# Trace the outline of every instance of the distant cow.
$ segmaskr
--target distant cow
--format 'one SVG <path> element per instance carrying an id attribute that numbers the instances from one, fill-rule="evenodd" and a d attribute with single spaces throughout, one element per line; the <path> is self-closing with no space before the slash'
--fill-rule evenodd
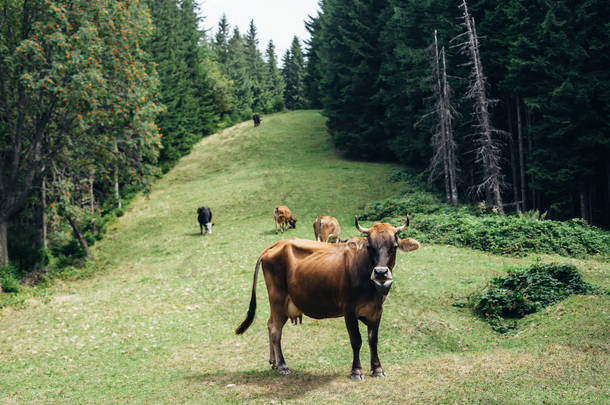
<path id="1" fill-rule="evenodd" d="M 378 330 L 382 314 L 382 307 L 393 281 L 392 271 L 394 267 L 397 249 L 412 251 L 419 248 L 419 243 L 413 239 L 400 239 L 397 234 L 409 225 L 408 217 L 404 226 L 395 227 L 387 223 L 377 223 L 368 229 L 360 227 L 356 216 L 355 225 L 359 231 L 366 234 L 366 238 L 354 238 L 345 243 L 331 244 L 299 239 L 282 240 L 266 248 L 260 255 L 256 264 L 250 303 L 246 318 L 236 330 L 237 335 L 244 333 L 253 322 L 256 308 L 255 291 L 259 269 L 262 265 L 270 306 L 270 317 L 267 323 L 270 342 L 270 363 L 280 374 L 289 374 L 290 370 L 286 364 L 281 350 L 281 338 L 283 326 L 289 318 L 294 321 L 304 314 L 315 319 L 344 317 L 353 352 L 351 379 L 364 380 L 364 375 L 359 355 L 362 341 L 358 326 L 358 319 L 368 326 L 368 340 L 370 349 L 372 376 L 379 377 L 386 375 L 380 363 L 377 350 L 378 340 Z"/>
<path id="2" fill-rule="evenodd" d="M 341 230 L 338 222 L 335 217 L 329 216 L 319 216 L 313 224 L 314 232 L 316 240 L 317 241 L 332 243 L 340 241 L 340 234 Z"/>
<path id="3" fill-rule="evenodd" d="M 276 233 L 278 233 L 278 226 L 282 233 L 283 233 L 286 227 L 292 228 L 296 228 L 296 224 L 297 220 L 296 218 L 292 217 L 290 209 L 286 206 L 278 206 L 274 208 L 274 218 L 276 230 Z"/>
<path id="4" fill-rule="evenodd" d="M 212 234 L 212 227 L 215 223 L 212 223 L 212 212 L 207 206 L 203 206 L 197 209 L 198 217 L 198 221 L 200 225 L 200 234 L 203 235 L 203 230 L 205 226 L 206 234 Z"/>
<path id="5" fill-rule="evenodd" d="M 254 126 L 256 127 L 260 125 L 261 121 L 261 118 L 259 114 L 255 113 L 252 117 L 254 122 Z"/>

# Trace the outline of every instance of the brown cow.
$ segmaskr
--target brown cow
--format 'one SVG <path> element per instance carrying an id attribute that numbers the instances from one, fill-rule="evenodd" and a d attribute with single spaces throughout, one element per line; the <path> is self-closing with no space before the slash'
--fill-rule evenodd
<path id="1" fill-rule="evenodd" d="M 419 243 L 413 239 L 400 239 L 397 234 L 408 226 L 409 221 L 397 228 L 387 223 L 376 223 L 370 229 L 361 228 L 356 217 L 355 225 L 359 231 L 366 234 L 366 238 L 354 238 L 345 243 L 331 244 L 299 239 L 282 240 L 264 250 L 258 259 L 255 269 L 251 299 L 247 317 L 236 330 L 237 335 L 244 333 L 253 321 L 256 308 L 255 288 L 259 269 L 262 265 L 272 313 L 267 323 L 269 332 L 270 350 L 269 364 L 281 374 L 289 374 L 290 370 L 286 364 L 281 349 L 281 336 L 283 327 L 288 318 L 294 321 L 303 314 L 316 319 L 344 316 L 353 352 L 353 360 L 351 374 L 352 379 L 363 380 L 364 376 L 359 356 L 362 341 L 358 327 L 358 319 L 367 325 L 372 375 L 376 377 L 385 376 L 377 351 L 378 329 L 382 313 L 382 307 L 393 281 L 392 270 L 395 264 L 396 250 L 411 251 L 419 248 Z"/>
<path id="2" fill-rule="evenodd" d="M 283 233 L 286 227 L 292 228 L 296 228 L 296 224 L 297 220 L 296 218 L 292 217 L 290 209 L 286 206 L 278 206 L 274 208 L 274 216 L 276 231 L 278 234 L 278 226 L 282 233 Z"/>
<path id="3" fill-rule="evenodd" d="M 340 240 L 340 234 L 341 230 L 338 222 L 335 217 L 329 216 L 319 216 L 313 224 L 314 232 L 317 241 L 332 243 L 336 242 Z"/>

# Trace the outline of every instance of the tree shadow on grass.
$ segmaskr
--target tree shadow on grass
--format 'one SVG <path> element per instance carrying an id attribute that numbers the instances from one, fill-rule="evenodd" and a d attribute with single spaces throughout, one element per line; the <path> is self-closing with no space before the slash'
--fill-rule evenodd
<path id="1" fill-rule="evenodd" d="M 316 390 L 328 384 L 337 379 L 344 378 L 347 380 L 346 376 L 328 373 L 312 374 L 296 370 L 293 370 L 291 374 L 286 376 L 279 375 L 276 371 L 272 370 L 263 371 L 253 370 L 252 371 L 234 372 L 221 371 L 214 373 L 206 373 L 187 376 L 186 380 L 191 383 L 212 385 L 216 385 L 227 390 L 236 389 L 245 397 L 253 395 L 259 398 L 264 398 L 286 400 L 295 399 L 301 397 L 309 391 Z M 226 387 L 230 384 L 235 384 L 234 386 Z"/>

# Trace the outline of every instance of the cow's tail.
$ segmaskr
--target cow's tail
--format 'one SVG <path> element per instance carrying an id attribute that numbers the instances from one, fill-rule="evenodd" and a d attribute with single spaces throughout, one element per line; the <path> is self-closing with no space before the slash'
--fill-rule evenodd
<path id="1" fill-rule="evenodd" d="M 258 273 L 259 269 L 262 259 L 262 255 L 260 256 L 256 264 L 254 275 L 252 291 L 251 299 L 249 307 L 246 318 L 235 331 L 236 334 L 243 334 L 248 328 L 252 323 L 254 319 L 256 308 L 256 293 L 255 295 Z"/>

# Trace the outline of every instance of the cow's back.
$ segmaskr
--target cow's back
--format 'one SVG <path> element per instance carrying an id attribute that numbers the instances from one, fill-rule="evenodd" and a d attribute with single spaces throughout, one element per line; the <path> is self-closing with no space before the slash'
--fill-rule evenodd
<path id="1" fill-rule="evenodd" d="M 314 233 L 317 241 L 328 242 L 330 235 L 334 235 L 339 240 L 341 230 L 338 221 L 334 217 L 330 216 L 319 216 L 314 223 Z"/>
<path id="2" fill-rule="evenodd" d="M 291 212 L 289 208 L 286 206 L 276 206 L 274 210 L 274 217 L 279 218 L 288 218 L 291 216 Z"/>

